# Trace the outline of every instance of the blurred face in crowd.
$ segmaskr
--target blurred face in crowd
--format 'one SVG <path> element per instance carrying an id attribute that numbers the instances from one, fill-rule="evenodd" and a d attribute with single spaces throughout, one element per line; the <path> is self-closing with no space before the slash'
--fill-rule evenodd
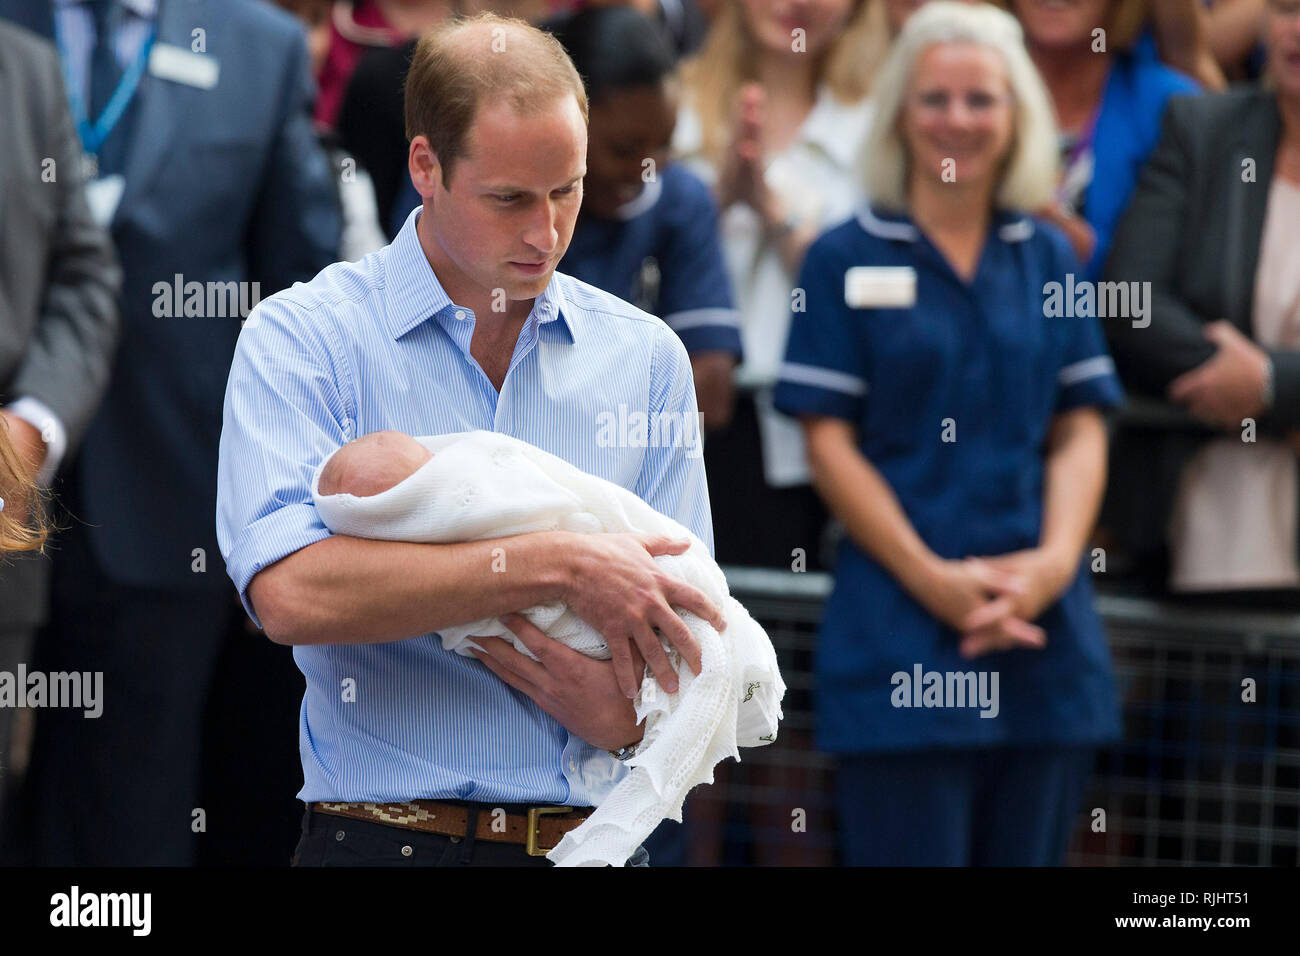
<path id="1" fill-rule="evenodd" d="M 589 104 L 589 135 L 587 159 L 588 174 L 584 184 L 583 210 L 597 216 L 611 219 L 619 207 L 634 199 L 642 192 L 650 170 L 657 172 L 667 160 L 668 150 L 676 122 L 675 100 L 666 84 L 626 88 L 602 95 L 599 101 Z"/>
<path id="2" fill-rule="evenodd" d="M 1270 0 L 1266 23 L 1266 41 L 1269 52 L 1269 68 L 1276 82 L 1279 94 L 1292 99 L 1300 99 L 1300 0 Z"/>
<path id="3" fill-rule="evenodd" d="M 913 176 L 929 177 L 949 184 L 995 186 L 1014 139 L 1015 115 L 1008 75 L 1001 57 L 994 49 L 970 43 L 948 43 L 931 45 L 917 59 L 899 119 L 903 140 L 908 149 Z M 953 173 L 944 180 L 944 172 L 951 166 Z"/>
<path id="4" fill-rule="evenodd" d="M 429 256 L 450 295 L 489 295 L 500 287 L 509 300 L 533 299 L 544 290 L 571 239 L 581 201 L 588 133 L 576 98 L 566 95 L 532 115 L 519 115 L 506 100 L 482 103 L 466 138 L 466 153 L 451 164 L 449 191 L 443 188 L 442 168 L 423 137 L 416 137 L 413 147 L 422 142 L 424 151 L 414 150 L 412 179 L 425 201 L 420 232 L 432 240 Z"/>
<path id="5" fill-rule="evenodd" d="M 794 55 L 818 54 L 829 48 L 856 9 L 854 0 L 740 0 L 745 22 L 759 46 L 770 52 L 794 54 L 794 29 L 804 30 L 803 50 Z"/>
<path id="6" fill-rule="evenodd" d="M 1022 23 L 1028 41 L 1039 47 L 1049 49 L 1069 49 L 1092 43 L 1092 31 L 1100 27 L 1104 28 L 1109 24 L 1114 0 L 1012 0 L 1013 11 Z"/>

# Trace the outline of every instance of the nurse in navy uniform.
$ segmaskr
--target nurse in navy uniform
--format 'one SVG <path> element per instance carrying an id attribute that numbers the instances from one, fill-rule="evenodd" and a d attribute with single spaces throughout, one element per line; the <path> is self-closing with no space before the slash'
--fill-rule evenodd
<path id="1" fill-rule="evenodd" d="M 1108 648 L 1093 602 L 1087 546 L 1104 487 L 1107 442 L 1103 412 L 1123 397 L 1095 317 L 1057 317 L 1047 306 L 1050 285 L 1082 270 L 1063 234 L 1024 213 L 1050 201 L 1058 164 L 1051 105 L 1012 17 L 992 8 L 936 1 L 909 19 L 879 77 L 876 116 L 859 164 L 870 203 L 813 243 L 805 263 L 775 406 L 803 422 L 816 488 L 846 527 L 822 624 L 816 662 L 817 742 L 838 757 L 837 798 L 843 862 L 854 865 L 1049 865 L 1062 863 L 1098 745 L 1118 737 L 1119 718 Z"/>

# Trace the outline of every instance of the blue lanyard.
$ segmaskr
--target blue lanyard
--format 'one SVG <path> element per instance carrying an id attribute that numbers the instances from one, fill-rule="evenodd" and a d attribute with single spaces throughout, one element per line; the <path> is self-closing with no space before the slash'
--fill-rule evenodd
<path id="1" fill-rule="evenodd" d="M 89 154 L 96 154 L 124 114 L 137 90 L 147 66 L 155 36 L 155 28 L 151 26 L 138 55 L 126 70 L 99 117 L 92 122 L 86 115 L 86 110 L 81 95 L 72 80 L 66 46 L 56 16 L 55 21 L 55 32 L 70 106 L 83 147 Z"/>

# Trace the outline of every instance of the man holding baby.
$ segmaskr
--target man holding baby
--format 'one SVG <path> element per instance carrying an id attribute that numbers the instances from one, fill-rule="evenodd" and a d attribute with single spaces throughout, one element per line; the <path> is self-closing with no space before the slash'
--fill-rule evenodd
<path id="1" fill-rule="evenodd" d="M 251 617 L 275 641 L 290 645 L 308 684 L 299 722 L 306 814 L 295 862 L 304 865 L 550 865 L 543 854 L 613 788 L 625 770 L 618 760 L 641 739 L 631 700 L 647 665 L 670 694 L 678 682 L 659 635 L 699 673 L 700 650 L 673 605 L 723 627 L 721 613 L 698 590 L 661 572 L 653 556 L 685 551 L 690 542 L 641 535 L 541 532 L 478 542 L 430 545 L 331 535 L 312 505 L 314 469 L 342 445 L 375 432 L 433 435 L 481 429 L 509 434 L 620 485 L 689 528 L 713 549 L 703 459 L 690 447 L 612 447 L 598 440 L 600 417 L 624 406 L 647 416 L 697 416 L 689 359 L 678 337 L 660 320 L 555 270 L 573 233 L 585 176 L 587 103 L 581 80 L 558 43 L 523 22 L 486 15 L 440 27 L 420 40 L 408 77 L 405 106 L 412 180 L 423 200 L 390 246 L 356 263 L 341 263 L 259 305 L 240 337 L 227 389 L 218 481 L 217 533 L 228 570 Z M 593 660 L 552 641 L 512 612 L 559 599 L 608 642 L 613 661 Z M 437 630 L 499 616 L 539 660 L 532 661 L 501 639 L 475 638 L 487 651 L 476 660 L 443 650 Z"/>

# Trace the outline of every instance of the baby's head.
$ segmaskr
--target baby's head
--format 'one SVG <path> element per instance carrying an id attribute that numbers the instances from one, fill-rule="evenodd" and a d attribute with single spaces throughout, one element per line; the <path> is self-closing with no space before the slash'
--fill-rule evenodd
<path id="1" fill-rule="evenodd" d="M 397 431 L 379 431 L 365 435 L 346 444 L 333 454 L 322 471 L 318 484 L 319 495 L 350 494 L 359 497 L 369 497 L 388 490 L 408 477 L 432 457 L 433 453 L 411 437 Z"/>

